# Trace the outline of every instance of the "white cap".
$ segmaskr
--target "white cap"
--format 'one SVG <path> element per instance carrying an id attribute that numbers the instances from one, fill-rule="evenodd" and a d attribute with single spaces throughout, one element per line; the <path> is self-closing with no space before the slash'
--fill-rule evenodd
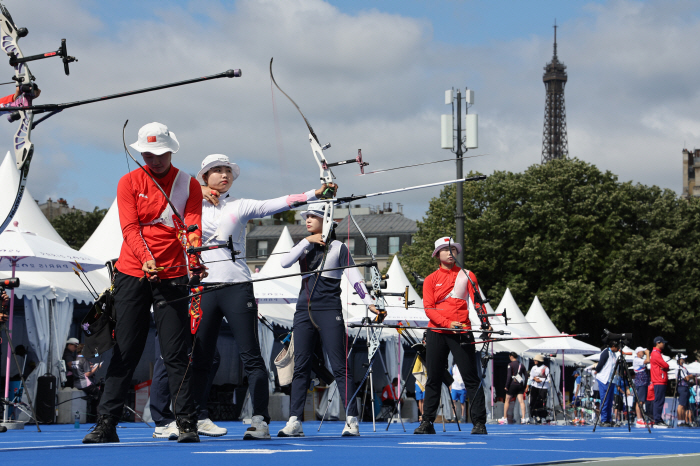
<path id="1" fill-rule="evenodd" d="M 76 338 L 70 338 L 66 341 L 66 345 L 70 344 L 77 345 L 79 344 L 79 340 Z"/>
<path id="2" fill-rule="evenodd" d="M 202 162 L 200 171 L 197 173 L 196 178 L 202 185 L 206 184 L 202 176 L 207 173 L 212 168 L 220 166 L 226 166 L 231 168 L 233 177 L 232 182 L 238 178 L 240 174 L 240 167 L 236 163 L 230 162 L 228 156 L 221 154 L 211 154 L 204 158 Z"/>
<path id="3" fill-rule="evenodd" d="M 443 237 L 435 241 L 435 248 L 433 254 L 432 252 L 432 257 L 435 257 L 437 255 L 438 251 L 449 246 L 453 246 L 457 248 L 458 253 L 461 253 L 462 247 L 459 243 L 455 243 L 453 239 L 449 237 Z"/>
<path id="4" fill-rule="evenodd" d="M 679 357 L 679 359 L 682 359 L 687 360 L 688 356 L 684 354 L 680 354 Z"/>
<path id="5" fill-rule="evenodd" d="M 646 348 L 642 347 L 637 347 L 634 352 L 635 356 L 636 355 L 640 352 L 645 352 L 646 350 Z"/>
<path id="6" fill-rule="evenodd" d="M 180 147 L 179 143 L 174 133 L 168 130 L 167 126 L 157 122 L 153 122 L 143 126 L 139 129 L 137 142 L 129 145 L 134 149 L 142 153 L 147 152 L 157 155 L 161 155 L 167 152 L 176 153 Z"/>
<path id="7" fill-rule="evenodd" d="M 306 219 L 308 215 L 312 215 L 320 218 L 324 218 L 325 213 L 321 203 L 315 203 L 313 204 L 308 204 L 307 211 L 300 213 L 300 216 L 305 219 Z"/>

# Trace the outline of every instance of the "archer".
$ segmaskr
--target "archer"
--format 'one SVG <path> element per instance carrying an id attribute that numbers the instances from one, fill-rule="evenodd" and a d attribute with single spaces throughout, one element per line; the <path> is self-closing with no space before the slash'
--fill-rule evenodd
<path id="1" fill-rule="evenodd" d="M 472 434 L 487 434 L 485 425 L 486 419 L 485 396 L 480 387 L 480 379 L 477 366 L 478 360 L 475 349 L 473 333 L 434 329 L 426 331 L 426 356 L 427 380 L 425 387 L 424 409 L 420 426 L 415 430 L 413 434 L 436 434 L 433 425 L 439 404 L 444 372 L 450 351 L 462 376 L 469 398 L 473 425 Z M 457 266 L 454 255 L 462 251 L 462 246 L 448 237 L 437 239 L 432 257 L 437 257 L 440 267 L 425 279 L 423 286 L 423 302 L 429 322 L 428 327 L 438 328 L 471 329 L 471 323 L 469 317 L 469 300 L 475 303 L 480 303 L 480 289 L 475 275 L 469 271 L 464 272 Z"/>
<path id="2" fill-rule="evenodd" d="M 117 190 L 117 202 L 124 241 L 115 269 L 114 285 L 115 289 L 114 306 L 116 317 L 115 339 L 116 343 L 107 373 L 104 392 L 98 410 L 98 418 L 95 429 L 83 438 L 83 443 L 106 443 L 119 442 L 116 426 L 122 413 L 128 389 L 147 340 L 151 306 L 158 333 L 161 353 L 169 379 L 170 392 L 179 433 L 178 442 L 199 442 L 195 401 L 190 382 L 192 371 L 188 371 L 190 343 L 190 325 L 187 301 L 183 300 L 157 307 L 154 302 L 188 296 L 187 288 L 172 285 L 188 283 L 187 267 L 193 276 L 206 277 L 206 272 L 196 256 L 186 257 L 186 243 L 199 247 L 202 204 L 202 194 L 198 181 L 171 165 L 171 156 L 179 150 L 180 145 L 174 133 L 161 123 L 149 123 L 139 130 L 137 143 L 130 145 L 140 152 L 146 165 L 132 171 L 121 178 Z M 183 222 L 193 227 L 185 228 Z"/>
<path id="3" fill-rule="evenodd" d="M 347 338 L 342 314 L 341 287 L 342 270 L 307 275 L 303 278 L 293 322 L 294 372 L 291 389 L 290 418 L 284 428 L 278 432 L 278 437 L 303 437 L 302 419 L 310 378 L 312 355 L 319 337 L 325 352 L 328 356 L 335 380 L 347 414 L 342 436 L 359 436 L 358 409 L 354 397 L 348 397 L 354 390 L 352 375 L 346 364 Z M 282 259 L 282 267 L 288 268 L 298 261 L 302 272 L 321 271 L 331 268 L 355 265 L 346 245 L 336 239 L 333 227 L 327 245 L 322 238 L 324 211 L 320 204 L 310 204 L 307 211 L 302 213 L 309 236 L 298 243 Z M 357 268 L 346 268 L 344 272 L 348 281 L 363 302 L 373 314 L 379 314 L 366 288 L 364 280 Z"/>

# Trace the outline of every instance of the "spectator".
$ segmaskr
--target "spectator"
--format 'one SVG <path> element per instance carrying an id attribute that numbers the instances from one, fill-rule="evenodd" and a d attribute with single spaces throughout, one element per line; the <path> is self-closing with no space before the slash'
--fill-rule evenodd
<path id="1" fill-rule="evenodd" d="M 645 428 L 644 413 L 640 407 L 640 403 L 644 406 L 647 400 L 647 394 L 650 380 L 649 379 L 649 374 L 647 369 L 647 365 L 650 361 L 650 350 L 638 346 L 634 352 L 633 365 L 633 369 L 635 374 L 634 381 L 634 388 L 636 392 L 639 403 L 635 405 L 637 418 L 636 423 L 636 427 L 641 428 Z"/>
<path id="2" fill-rule="evenodd" d="M 613 427 L 611 415 L 614 398 L 614 390 L 609 390 L 609 386 L 614 376 L 613 371 L 617 358 L 617 353 L 619 350 L 619 343 L 616 341 L 611 341 L 608 346 L 601 354 L 598 364 L 595 369 L 599 392 L 601 399 L 601 427 Z"/>
<path id="3" fill-rule="evenodd" d="M 466 388 L 458 368 L 456 364 L 455 364 L 450 372 L 451 372 L 453 378 L 453 382 L 451 386 L 451 396 L 453 401 L 458 402 L 461 406 L 460 411 L 455 414 L 462 422 L 466 422 L 467 415 L 466 406 Z"/>
<path id="4" fill-rule="evenodd" d="M 424 392 L 420 385 L 416 380 L 415 385 L 415 399 L 417 403 L 418 407 L 419 416 L 418 421 L 421 422 L 422 420 L 423 407 L 424 397 Z"/>
<path id="5" fill-rule="evenodd" d="M 77 345 L 77 358 L 73 361 L 71 369 L 73 376 L 73 381 L 74 387 L 82 390 L 88 397 L 88 403 L 90 406 L 90 414 L 93 414 L 94 409 L 99 402 L 100 394 L 100 390 L 95 380 L 95 374 L 102 364 L 91 364 L 81 353 L 84 345 Z"/>
<path id="6" fill-rule="evenodd" d="M 546 406 L 547 402 L 549 386 L 549 376 L 550 372 L 548 367 L 544 363 L 544 358 L 541 354 L 534 357 L 535 364 L 530 371 L 529 382 L 531 394 L 530 403 L 531 413 L 536 423 L 541 424 L 542 418 L 546 418 L 547 414 L 547 410 Z"/>
<path id="7" fill-rule="evenodd" d="M 666 391 L 666 387 L 668 380 L 668 373 L 669 367 L 668 363 L 664 360 L 662 352 L 667 342 L 663 337 L 659 336 L 654 339 L 654 348 L 650 356 L 651 372 L 651 382 L 654 388 L 654 408 L 653 412 L 654 418 L 654 428 L 666 428 L 669 426 L 662 420 L 662 415 L 664 406 Z"/>
<path id="8" fill-rule="evenodd" d="M 77 358 L 77 348 L 80 341 L 76 338 L 69 338 L 66 343 L 62 359 L 63 359 L 65 366 L 66 383 L 65 384 L 66 387 L 74 387 L 74 378 L 73 367 L 74 363 Z"/>
<path id="9" fill-rule="evenodd" d="M 694 378 L 694 377 L 685 366 L 687 356 L 682 353 L 679 357 L 678 378 L 677 382 L 678 400 L 677 414 L 678 416 L 678 427 L 690 427 L 690 383 Z"/>
<path id="10" fill-rule="evenodd" d="M 393 378 L 392 382 L 386 386 L 384 388 L 381 395 L 381 401 L 384 406 L 389 406 L 393 408 L 395 406 L 398 399 L 397 386 L 398 388 L 398 378 Z"/>
<path id="11" fill-rule="evenodd" d="M 525 382 L 527 378 L 527 372 L 525 368 L 519 360 L 516 352 L 511 352 L 509 355 L 510 362 L 507 369 L 506 386 L 506 396 L 504 408 L 504 418 L 498 423 L 506 423 L 507 419 L 510 401 L 515 399 L 519 402 L 521 410 L 521 423 L 526 424 L 528 420 L 526 413 L 524 398 L 525 386 Z"/>

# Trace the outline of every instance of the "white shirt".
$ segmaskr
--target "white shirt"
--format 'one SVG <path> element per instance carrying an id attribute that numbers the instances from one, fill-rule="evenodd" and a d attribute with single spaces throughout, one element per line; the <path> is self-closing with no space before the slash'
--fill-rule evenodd
<path id="1" fill-rule="evenodd" d="M 644 363 L 646 356 L 642 358 L 640 358 L 635 355 L 633 359 L 633 369 L 635 372 L 639 372 L 645 370 L 645 367 L 646 368 Z"/>
<path id="2" fill-rule="evenodd" d="M 226 248 L 221 248 L 202 252 L 201 255 L 210 275 L 202 282 L 226 282 L 233 283 L 251 280 L 251 273 L 245 259 L 246 253 L 246 225 L 251 219 L 264 217 L 289 210 L 295 201 L 307 201 L 316 200 L 314 189 L 300 195 L 290 195 L 263 201 L 247 199 L 236 199 L 226 193 L 220 197 L 219 204 L 215 206 L 205 199 L 203 203 L 202 214 L 202 244 L 207 245 L 226 244 L 228 237 L 232 237 L 234 250 L 241 251 L 235 262 L 231 261 L 231 251 Z"/>
<path id="3" fill-rule="evenodd" d="M 529 376 L 530 385 L 537 388 L 549 389 L 549 384 L 548 380 L 549 372 L 549 368 L 543 364 L 539 366 L 533 366 L 530 372 L 530 378 Z M 533 379 L 536 377 L 541 379 L 540 383 Z"/>
<path id="4" fill-rule="evenodd" d="M 465 390 L 465 385 L 457 365 L 455 364 L 453 367 L 452 376 L 454 380 L 451 386 L 451 389 L 456 390 Z"/>

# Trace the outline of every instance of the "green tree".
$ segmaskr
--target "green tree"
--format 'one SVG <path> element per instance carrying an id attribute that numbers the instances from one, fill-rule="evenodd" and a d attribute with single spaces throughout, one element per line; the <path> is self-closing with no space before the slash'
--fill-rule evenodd
<path id="1" fill-rule="evenodd" d="M 92 212 L 72 212 L 55 218 L 51 223 L 54 228 L 67 244 L 72 248 L 77 250 L 81 248 L 100 224 L 107 212 L 107 209 L 100 209 L 96 206 Z"/>
<path id="2" fill-rule="evenodd" d="M 465 215 L 465 266 L 475 272 L 486 294 L 495 302 L 509 287 L 517 302 L 526 307 L 537 295 L 553 321 L 561 331 L 589 332 L 594 344 L 604 328 L 635 333 L 635 343 L 649 346 L 654 336 L 662 334 L 673 343 L 698 349 L 700 343 L 695 336 L 700 328 L 694 313 L 700 304 L 700 200 L 681 200 L 672 191 L 636 184 L 619 182 L 616 175 L 576 159 L 568 159 L 532 166 L 523 173 L 495 172 L 484 182 L 464 183 Z M 454 234 L 455 186 L 449 186 L 431 201 L 427 216 L 420 222 L 413 243 L 402 250 L 404 267 L 425 276 L 437 268 L 437 261 L 430 257 L 436 238 Z"/>

